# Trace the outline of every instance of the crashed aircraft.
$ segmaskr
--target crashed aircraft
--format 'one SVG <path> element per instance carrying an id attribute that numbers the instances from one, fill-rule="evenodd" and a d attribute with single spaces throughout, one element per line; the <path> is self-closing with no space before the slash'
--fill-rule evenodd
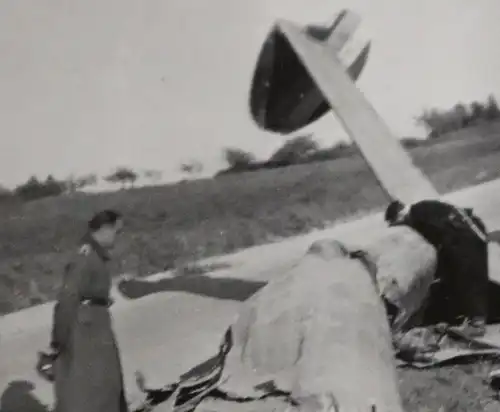
<path id="1" fill-rule="evenodd" d="M 460 336 L 448 336 L 445 329 L 425 327 L 440 322 L 440 297 L 436 283 L 438 266 L 436 250 L 416 232 L 403 226 L 385 229 L 383 237 L 362 248 L 329 240 L 317 242 L 285 273 L 278 276 L 244 304 L 237 320 L 228 329 L 215 356 L 187 373 L 176 382 L 159 389 L 149 389 L 141 378 L 141 385 L 147 400 L 136 411 L 151 410 L 158 404 L 167 402 L 171 411 L 191 411 L 198 407 L 221 411 L 281 411 L 322 412 L 333 411 L 366 412 L 371 411 L 402 412 L 395 370 L 397 362 L 423 367 L 441 363 L 440 350 L 454 346 L 454 356 L 500 352 L 498 346 L 468 341 L 466 347 L 460 346 Z M 265 42 L 258 60 L 250 95 L 250 111 L 257 125 L 265 130 L 278 133 L 290 133 L 310 124 L 332 110 L 356 144 L 390 200 L 399 199 L 409 203 L 424 199 L 439 198 L 439 194 L 410 158 L 371 105 L 353 83 L 362 72 L 370 51 L 370 43 L 360 43 L 359 51 L 350 62 L 340 61 L 339 54 L 355 33 L 360 21 L 353 12 L 342 11 L 329 27 L 309 26 L 303 29 L 290 22 L 278 21 Z M 490 243 L 490 275 L 493 287 L 500 285 L 500 248 Z M 423 341 L 435 351 L 422 357 L 413 349 L 416 340 Z M 496 317 L 496 308 L 492 308 L 491 315 Z"/>

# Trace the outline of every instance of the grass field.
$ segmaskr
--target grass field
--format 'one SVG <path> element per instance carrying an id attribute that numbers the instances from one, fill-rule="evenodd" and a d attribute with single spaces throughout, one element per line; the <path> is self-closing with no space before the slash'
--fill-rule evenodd
<path id="1" fill-rule="evenodd" d="M 380 208 L 385 205 L 387 200 L 361 158 L 354 156 L 332 161 L 182 183 L 159 187 L 150 187 L 109 193 L 53 198 L 4 208 L 0 221 L 0 313 L 6 313 L 36 304 L 53 298 L 62 266 L 74 248 L 86 221 L 93 212 L 106 207 L 119 209 L 126 217 L 127 229 L 117 248 L 118 263 L 113 269 L 115 273 L 129 272 L 143 275 L 182 266 L 199 258 L 219 254 L 301 233 Z M 441 193 L 447 192 L 500 177 L 500 124 L 466 130 L 411 150 L 411 156 L 432 180 Z M 484 361 L 478 364 L 445 368 L 427 371 L 400 371 L 401 389 L 408 412 L 438 411 L 440 406 L 444 406 L 443 412 L 472 412 L 500 410 L 500 406 L 491 402 L 492 395 L 483 379 L 493 363 Z"/>

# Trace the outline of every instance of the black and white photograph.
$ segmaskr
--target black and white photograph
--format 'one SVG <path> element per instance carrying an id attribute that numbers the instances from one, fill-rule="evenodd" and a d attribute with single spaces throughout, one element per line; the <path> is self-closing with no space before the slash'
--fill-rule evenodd
<path id="1" fill-rule="evenodd" d="M 0 9 L 0 412 L 500 412 L 500 93 L 500 1 L 487 0 L 1 0 Z"/>

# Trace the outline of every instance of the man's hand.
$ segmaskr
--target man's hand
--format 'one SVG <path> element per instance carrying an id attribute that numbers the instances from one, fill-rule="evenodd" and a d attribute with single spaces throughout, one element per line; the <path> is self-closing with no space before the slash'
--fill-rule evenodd
<path id="1" fill-rule="evenodd" d="M 55 378 L 54 367 L 54 363 L 58 355 L 58 352 L 56 352 L 51 349 L 48 351 L 42 351 L 38 352 L 38 357 L 36 365 L 36 370 L 39 375 L 49 382 L 53 382 Z"/>

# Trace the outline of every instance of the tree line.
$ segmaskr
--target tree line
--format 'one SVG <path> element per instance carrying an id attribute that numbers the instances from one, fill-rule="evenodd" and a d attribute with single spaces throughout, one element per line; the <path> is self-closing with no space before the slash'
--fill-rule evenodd
<path id="1" fill-rule="evenodd" d="M 31 176 L 27 181 L 10 190 L 0 185 L 0 202 L 4 200 L 10 200 L 14 198 L 24 201 L 38 200 L 42 198 L 74 193 L 98 184 L 100 180 L 117 186 L 122 189 L 132 188 L 141 177 L 153 184 L 160 182 L 163 175 L 161 171 L 153 169 L 141 171 L 136 171 L 132 168 L 122 166 L 115 169 L 107 175 L 101 178 L 94 174 L 90 174 L 79 176 L 72 175 L 64 179 L 57 179 L 52 175 L 48 175 L 45 179 L 41 179 L 35 176 Z M 201 162 L 194 160 L 190 160 L 181 164 L 179 169 L 184 175 L 195 178 L 198 177 L 203 170 L 203 166 Z"/>
<path id="2" fill-rule="evenodd" d="M 497 102 L 494 96 L 490 95 L 485 102 L 474 101 L 467 104 L 459 103 L 447 110 L 433 108 L 433 109 L 424 110 L 422 114 L 415 119 L 416 123 L 424 127 L 428 132 L 428 138 L 438 138 L 447 133 L 484 123 L 495 121 L 500 119 L 500 110 Z"/>
<path id="3" fill-rule="evenodd" d="M 216 174 L 218 176 L 235 173 L 284 167 L 296 164 L 307 163 L 330 160 L 351 156 L 357 153 L 357 149 L 353 143 L 345 142 L 340 142 L 330 147 L 321 148 L 312 134 L 298 135 L 288 140 L 280 147 L 266 160 L 260 161 L 250 152 L 238 148 L 230 147 L 224 149 L 223 156 L 227 167 Z M 129 167 L 118 167 L 108 175 L 100 178 L 95 174 L 89 174 L 81 176 L 71 176 L 65 179 L 59 180 L 50 175 L 43 179 L 32 176 L 24 183 L 19 185 L 12 190 L 7 189 L 0 186 L 0 201 L 14 197 L 24 201 L 34 200 L 46 197 L 74 193 L 88 187 L 95 186 L 101 179 L 109 183 L 114 184 L 123 189 L 133 187 L 137 180 L 142 177 L 154 184 L 160 181 L 162 177 L 161 171 L 155 170 L 147 170 L 138 172 Z M 459 103 L 450 109 L 427 109 L 415 119 L 416 123 L 425 127 L 428 133 L 428 139 L 405 138 L 401 140 L 406 149 L 423 144 L 430 139 L 439 138 L 448 133 L 483 123 L 491 122 L 500 120 L 500 110 L 495 98 L 491 94 L 484 102 L 474 101 L 467 104 Z M 203 171 L 203 164 L 196 160 L 189 160 L 179 165 L 179 170 L 187 177 L 196 178 L 200 176 Z"/>
<path id="4" fill-rule="evenodd" d="M 27 181 L 17 186 L 12 191 L 0 186 L 0 201 L 14 197 L 24 201 L 29 201 L 49 197 L 75 193 L 89 187 L 96 186 L 101 179 L 96 174 L 89 174 L 80 176 L 70 176 L 64 179 L 57 179 L 52 175 L 48 175 L 45 179 L 41 179 L 35 176 L 30 177 Z M 119 167 L 107 175 L 101 178 L 108 183 L 119 185 L 122 188 L 133 187 L 135 183 L 141 176 L 153 182 L 159 181 L 162 176 L 162 172 L 155 170 L 146 170 L 140 173 L 128 167 Z"/>
<path id="5" fill-rule="evenodd" d="M 236 148 L 225 148 L 223 156 L 228 167 L 218 172 L 216 176 L 244 172 L 285 167 L 293 165 L 331 160 L 348 157 L 357 153 L 358 149 L 353 143 L 342 141 L 330 147 L 322 149 L 311 134 L 297 136 L 288 140 L 279 148 L 266 160 L 258 161 L 252 153 Z M 414 147 L 421 144 L 421 139 L 404 138 L 406 139 L 401 139 L 403 144 L 407 148 Z"/>
<path id="6" fill-rule="evenodd" d="M 320 148 L 312 134 L 300 135 L 288 140 L 267 159 L 263 161 L 258 161 L 253 154 L 238 148 L 225 148 L 223 154 L 228 167 L 217 174 L 222 175 L 247 171 L 284 167 L 295 164 L 332 160 L 353 155 L 358 151 L 353 143 L 343 142 L 338 143 L 328 148 Z M 423 126 L 428 133 L 427 139 L 405 138 L 401 139 L 403 146 L 410 148 L 423 144 L 432 139 L 439 138 L 451 132 L 481 124 L 500 120 L 500 109 L 494 96 L 490 95 L 485 102 L 474 101 L 467 104 L 459 103 L 450 109 L 438 109 L 434 108 L 425 110 L 415 120 L 417 124 Z"/>

